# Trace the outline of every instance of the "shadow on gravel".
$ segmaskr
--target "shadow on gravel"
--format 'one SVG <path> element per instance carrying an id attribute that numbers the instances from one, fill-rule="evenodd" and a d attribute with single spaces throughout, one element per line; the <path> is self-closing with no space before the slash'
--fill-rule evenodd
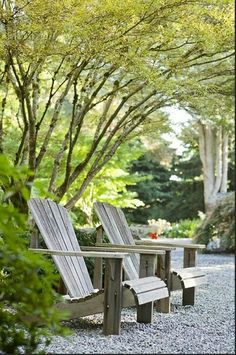
<path id="1" fill-rule="evenodd" d="M 88 330 L 89 329 L 91 330 L 102 329 L 102 319 L 100 323 L 96 318 L 96 322 L 91 319 L 81 318 L 79 318 L 74 320 L 68 321 L 64 321 L 63 324 L 67 327 L 73 329 L 73 330 L 78 329 Z"/>

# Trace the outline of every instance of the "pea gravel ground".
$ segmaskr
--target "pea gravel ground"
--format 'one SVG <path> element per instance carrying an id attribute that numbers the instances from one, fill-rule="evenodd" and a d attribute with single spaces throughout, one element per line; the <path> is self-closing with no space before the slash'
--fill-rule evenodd
<path id="1" fill-rule="evenodd" d="M 204 269 L 207 275 L 208 283 L 198 288 L 196 296 L 196 305 L 182 307 L 181 302 L 181 291 L 174 291 L 171 297 L 172 305 L 170 314 L 162 314 L 155 312 L 153 324 L 147 325 L 136 323 L 136 310 L 131 308 L 122 310 L 121 336 L 103 336 L 102 331 L 102 318 L 101 314 L 66 323 L 74 334 L 64 337 L 54 337 L 52 343 L 46 348 L 46 353 L 51 354 L 164 354 L 235 354 L 235 256 L 223 254 L 204 254 L 198 253 L 198 265 Z M 172 254 L 173 267 L 178 267 L 182 266 L 182 250 L 176 249 Z"/>

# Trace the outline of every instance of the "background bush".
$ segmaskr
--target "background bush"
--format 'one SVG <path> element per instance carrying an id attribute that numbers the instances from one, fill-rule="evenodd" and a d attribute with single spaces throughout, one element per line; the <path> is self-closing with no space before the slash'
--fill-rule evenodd
<path id="1" fill-rule="evenodd" d="M 95 246 L 96 242 L 96 234 L 97 232 L 95 228 L 86 228 L 84 229 L 75 229 L 75 232 L 80 246 Z M 91 280 L 93 280 L 95 258 L 88 257 L 84 257 L 84 258 Z M 105 234 L 103 237 L 103 242 L 105 243 L 109 243 L 109 239 Z M 105 267 L 105 261 L 103 258 L 103 273 L 104 275 Z"/>
<path id="2" fill-rule="evenodd" d="M 213 250 L 213 252 L 235 252 L 235 192 L 229 192 L 221 197 L 218 201 L 216 206 L 205 218 L 197 229 L 194 238 L 194 242 L 198 243 L 202 243 L 207 245 L 210 241 L 218 240 L 219 246 L 218 248 Z M 208 249 L 204 252 L 211 252 Z"/>
<path id="3" fill-rule="evenodd" d="M 173 238 L 191 238 L 193 237 L 197 227 L 200 225 L 201 221 L 200 217 L 199 219 L 188 219 L 180 220 L 180 221 L 176 223 L 172 223 L 171 226 L 162 233 L 162 237 Z"/>

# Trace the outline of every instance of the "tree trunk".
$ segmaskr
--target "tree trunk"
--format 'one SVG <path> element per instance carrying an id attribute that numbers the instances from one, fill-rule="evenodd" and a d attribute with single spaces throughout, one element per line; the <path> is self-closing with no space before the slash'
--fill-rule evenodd
<path id="1" fill-rule="evenodd" d="M 19 190 L 9 197 L 9 201 L 22 213 L 27 213 L 28 211 L 28 207 L 27 202 L 22 195 L 22 194 Z"/>
<path id="2" fill-rule="evenodd" d="M 217 199 L 220 194 L 227 192 L 227 183 L 228 161 L 228 135 L 223 127 L 215 127 L 208 124 L 204 124 L 199 121 L 199 146 L 200 158 L 202 163 L 203 171 L 204 195 L 205 210 L 207 214 L 216 204 Z"/>

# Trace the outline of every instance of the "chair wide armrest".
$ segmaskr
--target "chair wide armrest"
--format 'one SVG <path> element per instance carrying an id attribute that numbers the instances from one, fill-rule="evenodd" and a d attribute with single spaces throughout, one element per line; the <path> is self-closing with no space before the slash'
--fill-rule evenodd
<path id="1" fill-rule="evenodd" d="M 91 251 L 110 252 L 117 252 L 128 253 L 147 254 L 154 254 L 158 255 L 161 254 L 161 255 L 165 254 L 165 250 L 161 250 L 149 247 L 144 247 L 140 246 L 124 245 L 115 245 L 102 243 L 98 246 L 81 246 L 81 250 L 86 251 Z"/>
<path id="2" fill-rule="evenodd" d="M 157 245 L 151 244 L 143 244 L 139 243 L 134 245 L 119 244 L 103 243 L 96 243 L 96 246 L 99 247 L 103 247 L 120 248 L 125 249 L 127 248 L 141 250 L 148 250 L 165 251 L 163 252 L 168 251 L 174 250 L 177 248 L 169 246 L 171 247 L 165 247 Z"/>
<path id="3" fill-rule="evenodd" d="M 123 259 L 128 253 L 113 252 L 109 252 L 97 251 L 96 252 L 92 251 L 68 251 L 58 250 L 42 249 L 38 249 L 30 248 L 27 250 L 32 251 L 38 253 L 53 255 L 62 256 L 72 256 L 91 257 L 110 258 L 116 258 Z"/>
<path id="4" fill-rule="evenodd" d="M 170 247 L 179 248 L 198 249 L 204 249 L 205 247 L 205 245 L 204 244 L 200 244 L 184 243 L 180 241 L 172 241 L 174 240 L 166 241 L 162 241 L 156 240 L 158 241 L 144 240 L 137 240 L 139 241 L 135 241 L 136 245 L 141 246 L 159 247 Z"/>

